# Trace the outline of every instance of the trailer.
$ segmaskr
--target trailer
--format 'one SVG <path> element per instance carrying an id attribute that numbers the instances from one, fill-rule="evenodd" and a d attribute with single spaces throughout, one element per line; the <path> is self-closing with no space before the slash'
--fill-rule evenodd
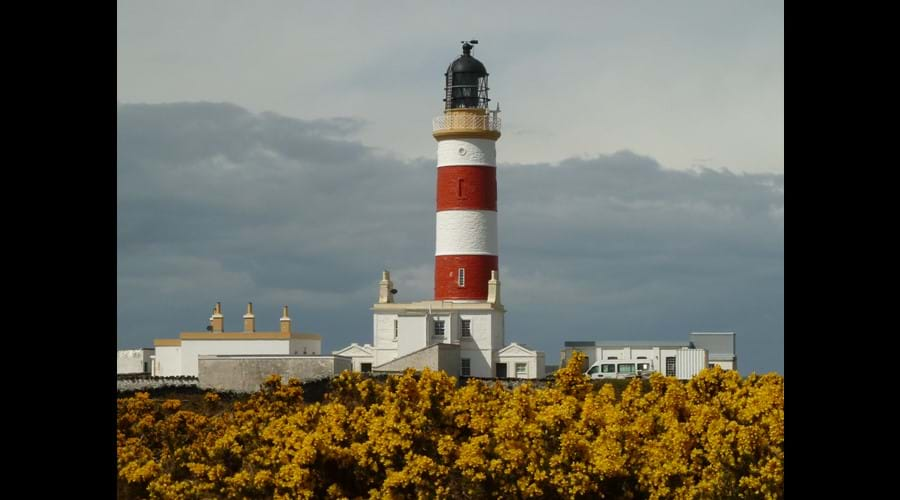
<path id="1" fill-rule="evenodd" d="M 675 352 L 675 377 L 681 380 L 686 380 L 690 379 L 708 366 L 708 352 L 704 349 L 687 349 L 681 349 Z"/>

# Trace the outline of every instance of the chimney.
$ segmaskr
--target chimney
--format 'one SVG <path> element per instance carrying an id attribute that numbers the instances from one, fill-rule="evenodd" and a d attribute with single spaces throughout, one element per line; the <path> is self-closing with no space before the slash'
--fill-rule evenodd
<path id="1" fill-rule="evenodd" d="M 222 314 L 221 307 L 221 303 L 217 302 L 214 308 L 213 314 L 210 319 L 211 324 L 213 333 L 222 333 L 224 330 L 224 318 Z"/>
<path id="2" fill-rule="evenodd" d="M 245 315 L 243 315 L 244 323 L 244 333 L 250 333 L 255 332 L 255 317 L 253 313 L 253 309 L 252 302 L 248 302 L 247 311 Z"/>
<path id="3" fill-rule="evenodd" d="M 388 271 L 384 269 L 382 279 L 379 284 L 379 298 L 378 303 L 392 303 L 394 302 L 392 290 L 393 289 L 393 285 L 390 279 L 390 275 Z"/>
<path id="4" fill-rule="evenodd" d="M 492 269 L 491 273 L 491 277 L 488 283 L 488 293 L 487 302 L 494 304 L 500 304 L 500 282 L 498 276 L 498 271 Z"/>
<path id="5" fill-rule="evenodd" d="M 283 334 L 288 333 L 286 334 L 291 334 L 291 320 L 288 314 L 288 306 L 284 304 L 283 309 L 282 316 L 280 319 L 280 332 Z"/>

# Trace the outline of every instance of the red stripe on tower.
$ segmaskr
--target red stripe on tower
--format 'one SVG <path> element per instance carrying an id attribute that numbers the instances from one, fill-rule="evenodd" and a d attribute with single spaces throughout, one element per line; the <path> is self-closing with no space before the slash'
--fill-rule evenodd
<path id="1" fill-rule="evenodd" d="M 470 209 L 475 210 L 497 210 L 496 168 L 489 166 L 444 166 L 438 168 L 437 183 L 437 211 Z"/>

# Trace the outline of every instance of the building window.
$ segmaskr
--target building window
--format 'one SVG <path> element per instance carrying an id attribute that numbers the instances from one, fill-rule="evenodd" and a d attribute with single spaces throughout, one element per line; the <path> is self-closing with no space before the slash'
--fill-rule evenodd
<path id="1" fill-rule="evenodd" d="M 525 363 L 515 363 L 515 367 L 516 375 L 517 378 L 526 378 L 527 376 L 527 364 Z"/>
<path id="2" fill-rule="evenodd" d="M 463 268 L 459 268 L 458 271 L 458 287 L 462 288 L 465 287 L 465 269 Z"/>
<path id="3" fill-rule="evenodd" d="M 610 360 L 616 360 L 619 358 L 616 356 L 608 356 L 607 359 Z"/>
<path id="4" fill-rule="evenodd" d="M 630 363 L 624 363 L 618 365 L 618 373 L 629 374 L 635 373 L 635 365 Z"/>
<path id="5" fill-rule="evenodd" d="M 444 334 L 445 328 L 445 324 L 444 320 L 434 320 L 434 335 L 437 336 L 443 336 Z"/>
<path id="6" fill-rule="evenodd" d="M 646 356 L 639 356 L 635 359 L 647 359 Z"/>
<path id="7" fill-rule="evenodd" d="M 394 321 L 393 319 L 393 338 L 396 340 L 398 337 L 399 325 L 399 321 L 395 319 Z"/>
<path id="8" fill-rule="evenodd" d="M 461 358 L 461 376 L 470 376 L 471 372 L 470 367 L 470 359 L 468 358 Z"/>
<path id="9" fill-rule="evenodd" d="M 363 373 L 368 373 L 372 371 L 372 363 L 361 363 L 360 366 L 360 371 Z"/>
<path id="10" fill-rule="evenodd" d="M 467 320 L 463 319 L 465 320 L 461 320 L 461 337 L 471 337 L 471 320 Z"/>
<path id="11" fill-rule="evenodd" d="M 143 371 L 146 373 L 150 372 L 149 371 L 149 364 L 148 362 L 144 362 L 143 365 Z"/>

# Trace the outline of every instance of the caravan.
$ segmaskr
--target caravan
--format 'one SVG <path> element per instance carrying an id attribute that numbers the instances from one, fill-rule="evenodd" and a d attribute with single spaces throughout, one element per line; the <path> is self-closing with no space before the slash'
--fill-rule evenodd
<path id="1" fill-rule="evenodd" d="M 609 379 L 614 378 L 618 379 L 638 377 L 648 378 L 653 371 L 656 371 L 653 367 L 651 360 L 643 359 L 624 359 L 622 360 L 612 359 L 596 361 L 585 373 L 592 379 Z"/>

